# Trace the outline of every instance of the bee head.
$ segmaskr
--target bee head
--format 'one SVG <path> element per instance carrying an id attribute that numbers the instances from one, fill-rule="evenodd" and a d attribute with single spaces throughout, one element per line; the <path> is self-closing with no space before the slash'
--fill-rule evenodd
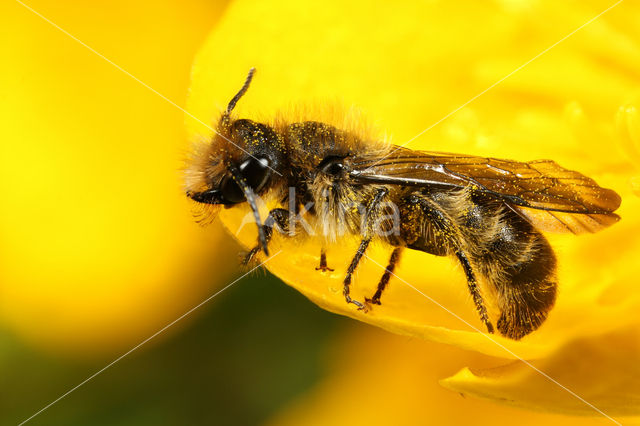
<path id="1" fill-rule="evenodd" d="M 251 195 L 265 193 L 270 187 L 274 177 L 282 175 L 277 171 L 283 161 L 284 149 L 283 139 L 270 126 L 247 119 L 231 119 L 231 113 L 237 102 L 247 90 L 255 71 L 252 67 L 243 86 L 229 103 L 218 124 L 216 132 L 211 141 L 200 153 L 196 153 L 187 174 L 187 195 L 195 201 L 203 203 L 229 206 L 248 201 Z"/>
<path id="2" fill-rule="evenodd" d="M 264 243 L 264 233 L 258 212 L 256 197 L 268 191 L 281 175 L 277 170 L 283 162 L 284 150 L 283 140 L 271 126 L 246 119 L 231 119 L 231 113 L 237 102 L 247 90 L 255 71 L 252 67 L 243 86 L 229 103 L 218 124 L 218 128 L 210 143 L 200 153 L 196 153 L 187 169 L 187 186 L 186 195 L 196 202 L 211 205 L 221 205 L 228 207 L 245 202 L 249 204 L 254 214 L 260 235 L 260 240 Z M 266 243 L 262 244 L 266 253 Z"/>

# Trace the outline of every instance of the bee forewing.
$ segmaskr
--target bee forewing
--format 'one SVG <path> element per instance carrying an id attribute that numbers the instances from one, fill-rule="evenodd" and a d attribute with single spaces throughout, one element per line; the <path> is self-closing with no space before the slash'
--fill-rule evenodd
<path id="1" fill-rule="evenodd" d="M 618 217 L 610 214 L 619 207 L 621 200 L 618 194 L 613 190 L 600 187 L 594 180 L 574 171 L 568 170 L 549 160 L 540 160 L 525 162 L 443 153 L 412 151 L 398 146 L 390 155 L 379 161 L 369 158 L 354 162 L 354 170 L 351 175 L 353 179 L 365 182 L 375 182 L 427 188 L 438 186 L 457 188 L 470 187 L 474 190 L 490 194 L 502 199 L 510 205 L 555 212 Z M 600 218 L 593 221 L 608 223 L 613 219 Z"/>

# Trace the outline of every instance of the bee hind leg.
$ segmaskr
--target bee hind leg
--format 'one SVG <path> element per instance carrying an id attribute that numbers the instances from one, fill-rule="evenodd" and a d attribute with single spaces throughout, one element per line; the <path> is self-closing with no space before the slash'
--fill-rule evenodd
<path id="1" fill-rule="evenodd" d="M 481 320 L 485 325 L 489 333 L 494 333 L 494 328 L 488 317 L 488 313 L 481 294 L 472 268 L 469 261 L 464 253 L 459 249 L 456 254 L 462 266 L 467 278 L 468 286 L 470 292 Z"/>
<path id="2" fill-rule="evenodd" d="M 374 304 L 381 305 L 380 299 L 382 294 L 387 286 L 395 268 L 398 262 L 402 251 L 402 247 L 398 247 L 393 250 L 389 262 L 381 279 L 378 284 L 377 289 L 375 293 L 372 298 L 365 298 L 365 301 L 370 304 Z"/>
<path id="3" fill-rule="evenodd" d="M 331 272 L 335 270 L 327 266 L 326 251 L 324 247 L 321 249 L 320 258 L 320 262 L 319 266 L 315 268 L 318 272 L 318 270 L 324 272 L 330 271 Z"/>
<path id="4" fill-rule="evenodd" d="M 468 287 L 481 320 L 486 327 L 489 333 L 494 333 L 494 328 L 489 319 L 488 313 L 474 272 L 466 253 L 462 248 L 459 239 L 458 227 L 438 205 L 438 204 L 423 196 L 414 196 L 409 199 L 410 203 L 419 205 L 427 220 L 429 221 L 439 230 L 439 234 L 444 235 L 446 243 L 459 260 L 467 278 Z M 429 245 L 415 248 L 438 255 L 443 255 L 447 251 L 442 251 L 435 245 Z M 429 250 L 425 250 L 428 246 Z"/>

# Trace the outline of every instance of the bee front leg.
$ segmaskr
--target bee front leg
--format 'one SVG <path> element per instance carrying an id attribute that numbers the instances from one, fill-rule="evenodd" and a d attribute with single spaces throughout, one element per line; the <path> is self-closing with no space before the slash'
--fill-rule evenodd
<path id="1" fill-rule="evenodd" d="M 320 265 L 314 269 L 324 272 L 330 271 L 334 271 L 334 269 L 328 267 L 327 264 L 326 254 L 326 250 L 324 247 L 321 249 L 320 260 Z"/>
<path id="2" fill-rule="evenodd" d="M 278 227 L 279 231 L 283 234 L 288 234 L 289 230 L 289 212 L 285 209 L 277 208 L 270 211 L 263 226 L 266 242 L 268 244 L 272 238 L 274 225 Z M 242 265 L 246 266 L 254 260 L 256 255 L 262 251 L 262 247 L 259 241 L 258 244 L 251 249 L 246 255 L 242 261 Z"/>
<path id="3" fill-rule="evenodd" d="M 372 298 L 365 298 L 366 303 L 381 305 L 380 299 L 382 294 L 387 286 L 402 252 L 403 247 L 398 247 L 393 250 L 389 262 L 381 279 L 377 286 L 377 290 Z"/>

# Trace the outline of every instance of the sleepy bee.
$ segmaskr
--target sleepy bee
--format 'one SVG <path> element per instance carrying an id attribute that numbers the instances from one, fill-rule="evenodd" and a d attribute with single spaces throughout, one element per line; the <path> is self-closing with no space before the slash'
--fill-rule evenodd
<path id="1" fill-rule="evenodd" d="M 247 264 L 262 250 L 266 255 L 274 229 L 291 237 L 321 234 L 323 246 L 340 237 L 337 228 L 360 239 L 360 244 L 349 265 L 343 283 L 344 302 L 365 310 L 381 302 L 382 295 L 404 250 L 417 250 L 438 256 L 450 256 L 460 263 L 479 316 L 489 332 L 494 332 L 479 283 L 493 292 L 499 311 L 496 327 L 501 334 L 513 339 L 519 339 L 537 329 L 546 318 L 556 299 L 557 282 L 555 254 L 541 231 L 596 232 L 620 220 L 614 212 L 622 200 L 613 190 L 602 188 L 593 180 L 577 172 L 564 169 L 549 159 L 524 162 L 445 153 L 416 151 L 369 138 L 357 132 L 314 121 L 261 123 L 231 116 L 235 105 L 248 89 L 254 73 L 252 68 L 241 90 L 232 98 L 217 125 L 216 132 L 206 149 L 193 157 L 187 169 L 187 196 L 198 203 L 228 207 L 249 203 L 258 229 L 258 242 L 245 258 Z M 374 294 L 360 302 L 349 296 L 352 276 L 373 239 L 392 247 L 390 259 Z M 277 201 L 279 207 L 272 209 L 263 221 L 256 206 L 258 198 Z M 292 231 L 292 217 L 305 212 L 310 228 Z M 319 270 L 329 270 L 324 248 L 319 255 Z"/>

